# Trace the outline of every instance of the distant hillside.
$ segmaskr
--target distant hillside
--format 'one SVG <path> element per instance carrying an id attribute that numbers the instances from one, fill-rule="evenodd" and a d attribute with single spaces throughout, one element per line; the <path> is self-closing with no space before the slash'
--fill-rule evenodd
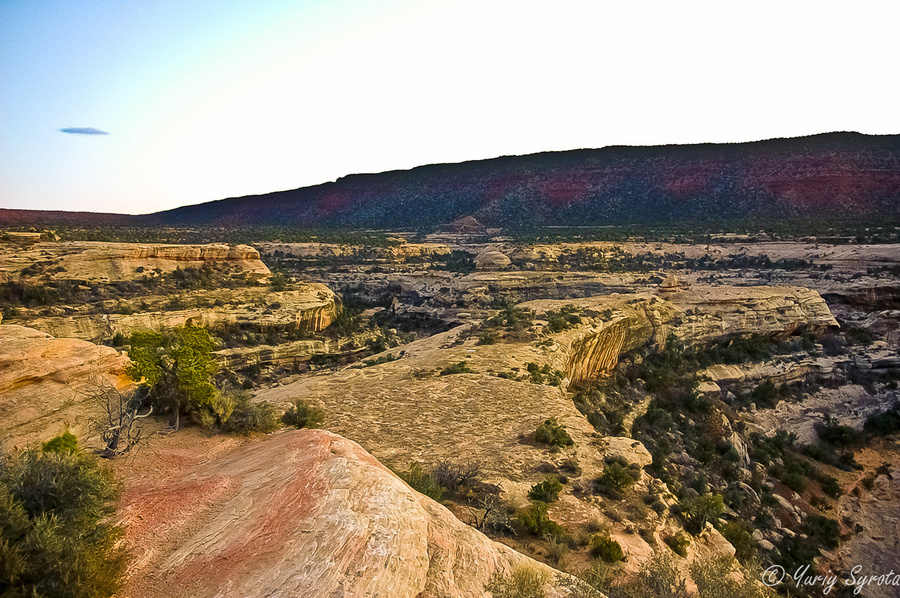
<path id="1" fill-rule="evenodd" d="M 583 225 L 634 224 L 757 218 L 809 217 L 835 219 L 850 217 L 892 217 L 900 215 L 900 135 L 871 136 L 854 133 L 829 133 L 814 136 L 744 143 L 625 147 L 543 153 L 451 164 L 428 165 L 404 171 L 346 176 L 334 182 L 287 191 L 208 202 L 135 218 L 134 222 L 168 225 L 297 225 L 307 227 L 396 228 L 429 228 L 471 215 L 485 225 L 518 228 L 534 225 Z"/>

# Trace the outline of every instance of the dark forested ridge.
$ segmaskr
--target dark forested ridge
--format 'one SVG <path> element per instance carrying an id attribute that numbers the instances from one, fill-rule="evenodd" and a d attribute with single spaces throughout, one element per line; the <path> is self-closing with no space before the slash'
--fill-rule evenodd
<path id="1" fill-rule="evenodd" d="M 470 215 L 488 226 L 516 228 L 546 225 L 646 224 L 752 218 L 895 218 L 900 212 L 900 135 L 873 136 L 856 133 L 830 133 L 813 136 L 743 143 L 624 147 L 620 146 L 504 157 L 453 164 L 426 165 L 409 170 L 347 176 L 333 182 L 292 190 L 209 202 L 127 219 L 131 224 L 181 226 L 281 225 L 314 227 L 385 228 L 430 228 Z M 0 222 L 11 222 L 8 214 L 0 213 Z"/>

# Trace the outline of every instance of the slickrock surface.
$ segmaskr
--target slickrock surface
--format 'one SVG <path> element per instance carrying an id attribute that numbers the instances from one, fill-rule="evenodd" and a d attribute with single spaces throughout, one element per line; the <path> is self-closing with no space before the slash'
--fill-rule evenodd
<path id="1" fill-rule="evenodd" d="M 88 394 L 102 383 L 121 388 L 129 383 L 125 370 L 128 358 L 112 348 L 72 339 L 58 339 L 39 331 L 15 325 L 0 325 L 0 442 L 7 446 L 22 446 L 39 440 L 44 441 L 62 432 L 68 423 L 76 434 L 89 431 L 96 406 L 91 404 Z"/>
<path id="2" fill-rule="evenodd" d="M 123 511 L 129 542 L 138 547 L 123 596 L 129 598 L 159 597 L 216 597 L 395 598 L 480 597 L 488 595 L 482 590 L 493 574 L 523 564 L 554 574 L 548 597 L 565 596 L 558 584 L 565 576 L 491 540 L 454 517 L 445 507 L 414 491 L 357 444 L 321 429 L 282 432 L 258 443 L 246 443 L 195 468 L 188 468 L 128 488 Z"/>
<path id="3" fill-rule="evenodd" d="M 327 410 L 326 427 L 357 442 L 389 466 L 405 469 L 412 460 L 432 464 L 439 460 L 481 464 L 481 480 L 502 486 L 503 490 L 524 499 L 530 485 L 544 478 L 538 467 L 549 458 L 546 447 L 536 447 L 526 439 L 546 418 L 555 417 L 565 426 L 575 441 L 575 447 L 563 450 L 551 459 L 561 462 L 576 452 L 585 476 L 601 474 L 603 466 L 602 453 L 591 448 L 594 429 L 558 387 L 498 378 L 494 373 L 511 372 L 514 366 L 523 372 L 527 362 L 544 363 L 553 359 L 550 349 L 526 344 L 476 345 L 477 337 L 465 338 L 467 326 L 462 326 L 390 351 L 395 356 L 404 351 L 401 359 L 369 367 L 349 367 L 328 375 L 309 377 L 288 385 L 258 391 L 256 398 L 286 406 L 297 399 L 309 400 Z M 440 370 L 464 360 L 473 373 L 440 376 Z"/>
<path id="4" fill-rule="evenodd" d="M 177 268 L 201 268 L 205 266 L 235 274 L 242 274 L 251 278 L 262 279 L 270 276 L 270 271 L 260 259 L 259 251 L 247 245 L 208 244 L 204 245 L 178 245 L 90 242 L 45 242 L 18 249 L 12 246 L 0 256 L 0 268 L 12 272 L 21 270 L 38 262 L 44 262 L 43 271 L 54 278 L 101 282 L 136 280 L 158 268 L 163 274 L 173 271 Z"/>

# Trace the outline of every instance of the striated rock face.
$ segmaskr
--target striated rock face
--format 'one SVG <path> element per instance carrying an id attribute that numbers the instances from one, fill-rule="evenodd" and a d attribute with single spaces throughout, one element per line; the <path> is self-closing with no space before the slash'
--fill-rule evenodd
<path id="1" fill-rule="evenodd" d="M 687 346 L 697 346 L 718 340 L 756 335 L 787 336 L 802 326 L 818 330 L 838 325 L 825 302 L 814 290 L 798 287 L 696 287 L 691 290 L 668 291 L 663 297 L 647 294 L 602 296 L 568 301 L 538 301 L 523 303 L 521 307 L 535 310 L 539 314 L 568 304 L 607 315 L 605 321 L 577 328 L 559 337 L 559 342 L 567 347 L 566 375 L 573 384 L 586 381 L 615 367 L 620 353 L 649 342 L 662 346 L 671 333 Z"/>
<path id="2" fill-rule="evenodd" d="M 272 292 L 265 288 L 253 287 L 194 292 L 181 297 L 184 304 L 198 303 L 197 307 L 172 310 L 167 303 L 170 297 L 158 296 L 140 297 L 125 304 L 140 312 L 132 314 L 113 313 L 101 314 L 87 313 L 56 317 L 44 317 L 27 320 L 27 325 L 60 337 L 77 338 L 94 341 L 110 338 L 117 332 L 128 335 L 137 330 L 148 329 L 159 329 L 190 325 L 214 327 L 226 324 L 240 324 L 257 330 L 278 329 L 297 329 L 318 332 L 330 325 L 338 313 L 340 306 L 335 294 L 324 284 L 310 283 L 290 291 Z"/>
<path id="3" fill-rule="evenodd" d="M 123 514 L 130 542 L 140 547 L 124 593 L 133 598 L 165 595 L 175 597 L 227 597 L 300 596 L 308 597 L 381 596 L 395 598 L 482 597 L 491 575 L 524 564 L 556 575 L 546 596 L 565 596 L 557 584 L 566 576 L 493 541 L 456 519 L 446 508 L 415 492 L 356 443 L 322 430 L 295 430 L 277 435 L 168 478 L 156 479 L 127 489 Z"/>
<path id="4" fill-rule="evenodd" d="M 0 441 L 7 446 L 20 446 L 41 440 L 46 440 L 62 432 L 67 423 L 76 434 L 88 432 L 95 405 L 90 405 L 90 393 L 103 383 L 121 388 L 131 383 L 125 374 L 128 358 L 112 348 L 72 339 L 58 339 L 39 331 L 14 325 L 0 325 Z"/>
<path id="5" fill-rule="evenodd" d="M 197 268 L 208 267 L 231 274 L 245 276 L 251 279 L 266 279 L 271 273 L 260 259 L 259 251 L 249 246 L 217 244 L 199 245 L 180 245 L 86 242 L 67 242 L 63 243 L 41 243 L 0 256 L 0 266 L 9 271 L 20 270 L 37 262 L 45 263 L 43 271 L 55 279 L 91 282 L 110 282 L 134 280 L 158 271 L 162 273 L 172 272 L 177 268 Z"/>

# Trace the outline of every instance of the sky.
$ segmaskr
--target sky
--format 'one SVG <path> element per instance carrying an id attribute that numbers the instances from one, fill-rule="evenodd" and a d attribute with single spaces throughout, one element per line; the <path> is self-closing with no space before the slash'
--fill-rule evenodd
<path id="1" fill-rule="evenodd" d="M 348 0 L 312 1 L 253 0 L 0 0 L 0 208 L 146 213 L 228 197 L 276 191 L 327 182 L 349 174 L 545 151 L 623 145 L 745 141 L 837 131 L 900 134 L 900 112 L 896 106 L 896 25 L 900 10 L 893 2 L 710 1 Z"/>

